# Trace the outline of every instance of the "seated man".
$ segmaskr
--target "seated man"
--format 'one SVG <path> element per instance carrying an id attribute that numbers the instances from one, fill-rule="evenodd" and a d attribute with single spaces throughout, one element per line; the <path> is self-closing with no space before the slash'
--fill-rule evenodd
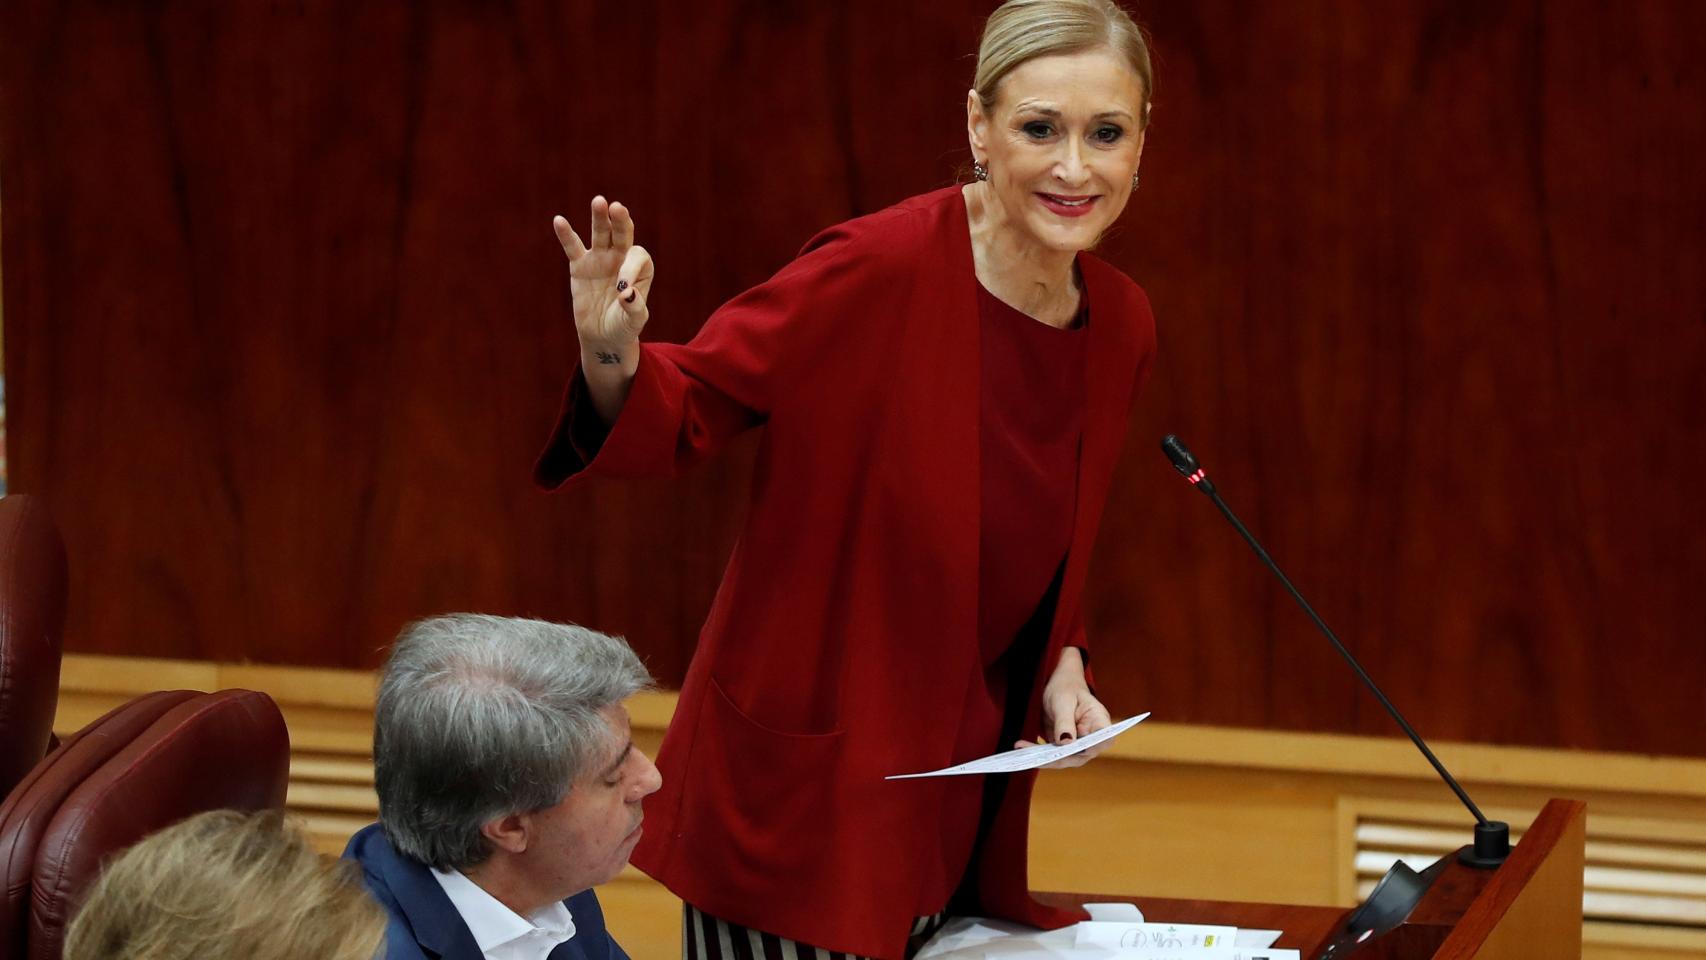
<path id="1" fill-rule="evenodd" d="M 659 772 L 631 740 L 623 700 L 650 684 L 645 668 L 624 641 L 578 627 L 529 620 L 460 614 L 420 621 L 403 630 L 382 672 L 375 714 L 374 751 L 380 822 L 355 834 L 344 853 L 362 864 L 369 889 L 390 914 L 385 956 L 390 960 L 546 960 L 627 960 L 607 931 L 592 887 L 613 878 L 624 866 L 641 832 L 641 800 L 661 786 Z"/>

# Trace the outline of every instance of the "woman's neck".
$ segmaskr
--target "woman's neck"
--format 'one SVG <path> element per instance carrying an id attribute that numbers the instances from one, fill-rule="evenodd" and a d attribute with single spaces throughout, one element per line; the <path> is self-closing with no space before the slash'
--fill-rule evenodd
<path id="1" fill-rule="evenodd" d="M 976 277 L 989 292 L 1007 304 L 1040 321 L 1058 327 L 1068 327 L 1078 312 L 1080 293 L 1075 267 L 1076 252 L 1058 250 L 1041 246 L 1007 217 L 999 202 L 984 184 L 974 183 L 963 188 Z"/>

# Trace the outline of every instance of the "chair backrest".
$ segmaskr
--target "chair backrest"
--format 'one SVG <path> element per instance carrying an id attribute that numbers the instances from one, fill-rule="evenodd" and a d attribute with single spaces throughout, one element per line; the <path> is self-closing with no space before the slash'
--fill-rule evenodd
<path id="1" fill-rule="evenodd" d="M 13 494 L 0 498 L 0 797 L 4 797 L 46 753 L 57 699 L 66 599 L 67 566 L 63 544 L 44 506 L 27 495 Z"/>
<path id="2" fill-rule="evenodd" d="M 71 736 L 26 775 L 0 806 L 0 929 L 0 957 L 23 958 L 26 954 L 33 877 L 40 840 L 67 797 L 81 784 L 176 706 L 202 695 L 182 690 L 152 693 L 118 706 Z"/>
<path id="3" fill-rule="evenodd" d="M 61 960 L 65 929 L 106 859 L 155 831 L 204 810 L 283 808 L 288 781 L 289 741 L 283 718 L 272 698 L 254 691 L 232 690 L 199 696 L 174 706 L 67 795 L 41 837 L 32 877 L 27 957 L 33 960 Z"/>

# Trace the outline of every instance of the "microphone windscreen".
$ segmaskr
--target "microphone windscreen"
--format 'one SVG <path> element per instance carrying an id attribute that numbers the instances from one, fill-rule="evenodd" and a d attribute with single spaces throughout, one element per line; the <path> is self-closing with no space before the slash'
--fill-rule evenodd
<path id="1" fill-rule="evenodd" d="M 1182 475 L 1189 477 L 1198 472 L 1200 466 L 1195 458 L 1181 440 L 1176 435 L 1170 434 L 1161 439 L 1161 447 L 1171 463 Z"/>

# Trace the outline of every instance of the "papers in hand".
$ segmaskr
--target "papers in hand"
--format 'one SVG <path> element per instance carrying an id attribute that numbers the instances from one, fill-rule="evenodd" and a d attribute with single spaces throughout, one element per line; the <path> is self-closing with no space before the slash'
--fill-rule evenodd
<path id="1" fill-rule="evenodd" d="M 1038 768 L 1086 750 L 1119 735 L 1147 718 L 1150 714 L 1145 712 L 1065 744 L 1030 747 L 1007 751 L 934 771 L 887 776 L 887 780 L 942 776 L 1019 772 Z"/>

